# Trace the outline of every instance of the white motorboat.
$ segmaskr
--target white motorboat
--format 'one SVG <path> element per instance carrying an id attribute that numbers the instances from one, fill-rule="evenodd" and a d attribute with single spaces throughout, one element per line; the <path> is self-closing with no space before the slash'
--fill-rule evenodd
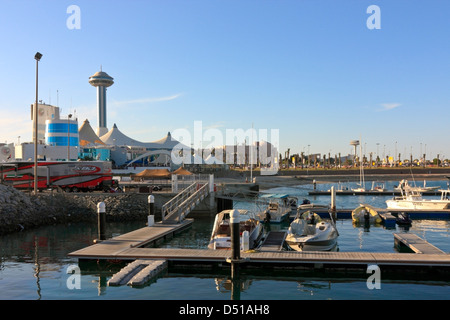
<path id="1" fill-rule="evenodd" d="M 303 213 L 307 211 L 314 210 L 327 210 L 331 207 L 329 205 L 325 205 L 312 203 L 307 199 L 304 199 L 302 203 L 302 204 L 299 205 L 297 209 L 298 212 Z"/>
<path id="2" fill-rule="evenodd" d="M 385 187 L 385 183 L 382 183 L 373 181 L 372 183 L 372 187 L 370 191 L 374 191 L 383 192 L 388 190 Z"/>
<path id="3" fill-rule="evenodd" d="M 448 199 L 449 189 L 445 190 L 438 190 L 442 193 L 440 199 L 424 199 L 421 192 L 414 189 L 401 189 L 402 195 L 386 201 L 387 209 L 415 210 L 442 210 L 450 208 L 450 200 Z"/>
<path id="4" fill-rule="evenodd" d="M 291 224 L 287 232 L 287 235 L 285 241 L 293 250 L 300 251 L 330 251 L 336 247 L 338 234 L 337 230 L 333 223 L 329 222 L 323 221 L 321 217 L 315 213 L 309 211 L 302 214 L 297 214 L 296 219 Z"/>
<path id="5" fill-rule="evenodd" d="M 224 210 L 217 214 L 215 220 L 208 248 L 211 249 L 231 249 L 231 229 L 230 220 L 231 210 Z M 257 247 L 263 233 L 263 226 L 258 220 L 254 212 L 247 210 L 239 209 L 240 233 L 241 250 L 243 247 L 243 238 L 242 236 L 244 231 L 248 231 L 249 235 L 249 250 Z"/>
<path id="6" fill-rule="evenodd" d="M 369 205 L 364 204 L 360 204 L 360 206 L 353 210 L 352 213 L 352 218 L 353 222 L 358 224 L 361 223 L 361 224 L 366 222 L 371 223 L 379 223 L 383 222 L 379 214 L 375 208 Z"/>
<path id="7" fill-rule="evenodd" d="M 395 187 L 394 188 L 395 191 L 403 191 L 401 190 L 408 191 L 426 192 L 435 191 L 437 190 L 441 187 L 437 186 L 426 186 L 426 181 L 424 180 L 423 186 L 411 186 L 408 181 L 409 180 L 402 179 L 399 183 L 399 185 Z"/>
<path id="8" fill-rule="evenodd" d="M 269 203 L 265 209 L 257 214 L 258 219 L 260 222 L 279 223 L 289 218 L 290 213 L 297 210 L 297 204 L 298 198 L 290 196 L 286 194 L 265 194 L 260 197 L 264 199 L 269 199 Z"/>

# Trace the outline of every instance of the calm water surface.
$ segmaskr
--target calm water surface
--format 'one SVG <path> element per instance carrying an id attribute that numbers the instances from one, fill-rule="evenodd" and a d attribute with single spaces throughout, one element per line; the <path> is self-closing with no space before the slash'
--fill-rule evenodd
<path id="1" fill-rule="evenodd" d="M 133 288 L 128 286 L 108 287 L 106 283 L 120 266 L 113 263 L 81 271 L 80 289 L 69 289 L 67 283 L 70 276 L 67 272 L 69 267 L 78 265 L 77 259 L 67 258 L 68 253 L 90 245 L 97 236 L 96 224 L 78 224 L 50 226 L 0 237 L 0 299 L 52 300 L 57 299 L 68 299 L 111 300 L 115 299 L 228 300 L 232 298 L 231 286 L 228 273 L 214 274 L 206 270 L 169 270 L 143 288 Z M 233 298 L 244 300 L 345 299 L 450 299 L 450 283 L 435 277 L 429 280 L 422 278 L 382 279 L 380 290 L 368 290 L 365 277 L 341 274 L 334 275 L 300 271 L 246 271 L 241 278 L 237 296 L 235 289 Z M 446 252 L 450 252 L 450 222 L 446 220 L 414 220 L 412 227 L 407 230 L 397 227 L 388 230 L 382 226 L 373 226 L 366 230 L 352 225 L 351 218 L 336 221 L 340 236 L 338 240 L 339 251 L 384 252 L 395 252 L 393 232 L 412 232 L 424 238 Z M 189 230 L 160 245 L 166 247 L 207 248 L 214 217 L 193 214 L 194 223 Z M 361 203 L 368 203 L 378 207 L 385 207 L 384 201 L 391 197 L 377 196 L 337 196 L 337 208 L 355 208 Z M 313 186 L 300 186 L 293 188 L 277 188 L 270 191 L 288 193 L 297 197 L 301 200 L 306 197 L 315 203 L 330 204 L 329 196 L 310 197 L 307 193 Z M 109 223 L 107 227 L 108 238 L 123 233 L 145 226 L 145 221 L 131 223 Z M 427 186 L 438 185 L 447 188 L 446 181 L 428 181 Z M 237 202 L 234 207 L 248 207 L 254 204 Z M 317 189 L 326 190 L 332 185 L 318 184 Z M 387 183 L 389 190 L 398 181 Z M 287 224 L 271 228 L 288 228 Z"/>

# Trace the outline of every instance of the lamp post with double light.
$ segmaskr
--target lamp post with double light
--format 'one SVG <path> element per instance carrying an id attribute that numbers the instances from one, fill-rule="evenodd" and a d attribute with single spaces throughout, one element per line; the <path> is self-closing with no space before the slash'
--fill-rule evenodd
<path id="1" fill-rule="evenodd" d="M 38 63 L 42 57 L 41 53 L 37 52 L 34 57 L 36 61 L 36 96 L 34 108 L 34 124 L 35 128 L 34 133 L 34 194 L 37 195 L 38 177 L 37 172 L 38 172 L 37 168 L 38 164 L 37 165 L 38 153 L 38 145 L 37 147 L 38 141 Z"/>

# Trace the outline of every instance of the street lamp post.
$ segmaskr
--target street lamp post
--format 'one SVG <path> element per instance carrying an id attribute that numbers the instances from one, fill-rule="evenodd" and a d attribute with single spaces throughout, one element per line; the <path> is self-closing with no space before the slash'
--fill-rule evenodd
<path id="1" fill-rule="evenodd" d="M 67 127 L 68 133 L 68 142 L 67 157 L 67 161 L 70 161 L 70 120 L 72 116 L 72 114 L 68 114 L 68 129 Z"/>
<path id="2" fill-rule="evenodd" d="M 42 57 L 41 53 L 37 52 L 34 57 L 36 61 L 36 96 L 34 108 L 34 123 L 35 127 L 34 134 L 34 194 L 37 195 L 38 176 L 37 173 L 38 172 L 37 168 L 38 164 L 37 165 L 38 149 L 37 145 L 38 143 L 38 63 Z"/>

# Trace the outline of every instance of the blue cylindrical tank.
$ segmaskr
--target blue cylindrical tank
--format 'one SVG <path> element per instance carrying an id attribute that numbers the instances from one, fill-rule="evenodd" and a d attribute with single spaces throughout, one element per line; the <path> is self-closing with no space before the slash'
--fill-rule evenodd
<path id="1" fill-rule="evenodd" d="M 65 146 L 78 147 L 79 143 L 78 124 L 78 120 L 46 120 L 46 130 L 45 137 L 47 145 L 58 146 Z"/>

